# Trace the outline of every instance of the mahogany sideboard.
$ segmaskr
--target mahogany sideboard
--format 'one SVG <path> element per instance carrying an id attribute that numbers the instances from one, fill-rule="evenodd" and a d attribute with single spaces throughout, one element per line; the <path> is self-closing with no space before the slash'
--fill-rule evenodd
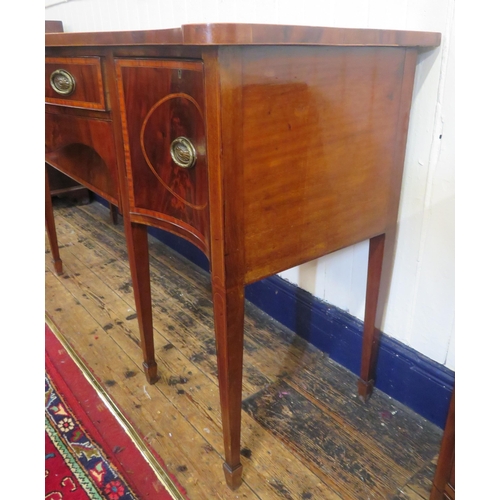
<path id="1" fill-rule="evenodd" d="M 154 353 L 147 232 L 150 225 L 175 233 L 203 250 L 210 262 L 221 411 L 225 453 L 224 471 L 227 483 L 233 490 L 241 484 L 240 441 L 243 345 L 244 291 L 245 285 L 364 240 L 370 240 L 362 360 L 358 389 L 360 397 L 366 400 L 372 391 L 379 333 L 377 309 L 386 235 L 396 228 L 409 116 L 418 51 L 439 46 L 441 34 L 403 31 L 239 24 L 208 24 L 149 31 L 46 34 L 46 162 L 118 206 L 123 216 L 147 381 L 154 383 L 158 378 Z M 63 272 L 49 199 L 46 205 L 47 228 L 56 271 Z"/>

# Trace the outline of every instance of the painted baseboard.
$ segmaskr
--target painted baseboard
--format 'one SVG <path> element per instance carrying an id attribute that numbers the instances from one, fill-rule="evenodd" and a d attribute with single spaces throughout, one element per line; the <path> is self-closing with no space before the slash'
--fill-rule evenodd
<path id="1" fill-rule="evenodd" d="M 334 360 L 354 373 L 359 375 L 363 322 L 344 311 L 323 301 L 293 284 L 276 275 L 246 287 L 245 294 L 247 299 L 275 319 L 328 355 Z M 376 388 L 385 393 L 443 429 L 445 424 L 455 378 L 454 372 L 394 339 L 382 333 L 380 344 L 376 374 Z M 195 247 L 181 238 L 155 228 L 149 228 L 150 234 L 205 270 L 209 270 L 208 262 L 204 254 Z"/>

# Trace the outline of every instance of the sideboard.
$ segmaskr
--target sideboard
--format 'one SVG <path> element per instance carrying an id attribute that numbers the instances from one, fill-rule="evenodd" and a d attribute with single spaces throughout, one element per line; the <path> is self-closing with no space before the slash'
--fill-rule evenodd
<path id="1" fill-rule="evenodd" d="M 234 490 L 241 484 L 240 439 L 245 285 L 367 239 L 369 251 L 364 332 L 358 393 L 366 401 L 373 389 L 379 330 L 379 293 L 382 265 L 391 266 L 386 235 L 394 233 L 397 221 L 409 117 L 418 51 L 435 49 L 440 43 L 440 34 L 403 31 L 240 24 L 205 24 L 150 31 L 46 34 L 45 42 L 46 162 L 119 207 L 123 218 L 139 325 L 146 378 L 151 384 L 159 380 L 154 353 L 147 229 L 151 225 L 183 237 L 203 251 L 210 263 L 221 412 L 225 454 L 224 472 L 228 486 Z M 46 223 L 56 272 L 63 273 L 50 201 L 50 189 L 46 186 Z"/>

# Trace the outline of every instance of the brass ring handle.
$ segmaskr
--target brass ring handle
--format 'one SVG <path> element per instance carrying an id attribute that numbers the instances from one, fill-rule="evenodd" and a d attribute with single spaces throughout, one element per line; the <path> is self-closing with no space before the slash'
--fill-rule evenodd
<path id="1" fill-rule="evenodd" d="M 61 95 L 67 96 L 73 93 L 76 87 L 76 83 L 74 77 L 67 71 L 63 69 L 58 69 L 53 72 L 50 76 L 50 84 L 54 91 Z"/>
<path id="2" fill-rule="evenodd" d="M 170 147 L 170 153 L 173 161 L 177 165 L 183 168 L 189 168 L 193 167 L 195 163 L 197 158 L 195 149 L 193 145 L 190 140 L 185 137 L 181 136 L 173 140 Z"/>

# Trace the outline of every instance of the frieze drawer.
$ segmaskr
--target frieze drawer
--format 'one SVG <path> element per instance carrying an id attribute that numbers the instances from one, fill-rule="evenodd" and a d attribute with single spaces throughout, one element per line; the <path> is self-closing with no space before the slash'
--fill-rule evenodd
<path id="1" fill-rule="evenodd" d="M 106 110 L 106 105 L 103 87 L 103 81 L 100 57 L 53 58 L 49 57 L 45 59 L 45 103 L 78 108 L 101 110 Z"/>

